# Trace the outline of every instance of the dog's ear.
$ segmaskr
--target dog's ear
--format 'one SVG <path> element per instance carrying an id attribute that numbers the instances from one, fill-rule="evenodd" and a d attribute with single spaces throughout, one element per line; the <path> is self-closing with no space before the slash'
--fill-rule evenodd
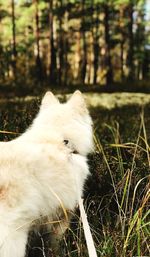
<path id="1" fill-rule="evenodd" d="M 43 108 L 47 108 L 49 106 L 53 104 L 58 104 L 59 102 L 57 98 L 56 98 L 52 92 L 48 91 L 47 91 L 42 100 L 41 105 L 42 110 Z"/>
<path id="2" fill-rule="evenodd" d="M 74 92 L 74 93 L 69 100 L 70 101 L 68 101 L 71 106 L 78 111 L 78 112 L 83 113 L 87 112 L 87 108 L 86 105 L 85 100 L 82 93 L 78 90 Z"/>

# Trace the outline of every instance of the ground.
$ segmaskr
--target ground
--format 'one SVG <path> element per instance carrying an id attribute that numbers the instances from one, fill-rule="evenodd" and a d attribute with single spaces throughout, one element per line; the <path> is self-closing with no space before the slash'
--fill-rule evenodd
<path id="1" fill-rule="evenodd" d="M 149 95 L 143 94 L 129 94 L 125 93 L 105 94 L 91 94 L 87 93 L 86 95 L 90 110 L 94 123 L 95 152 L 89 156 L 89 162 L 91 174 L 85 186 L 84 202 L 96 247 L 98 256 L 117 257 L 150 256 L 150 230 L 149 225 L 150 221 L 149 200 L 150 196 L 149 189 L 149 171 L 150 159 L 149 155 L 150 149 L 149 145 L 150 139 L 150 99 Z M 0 101 L 0 131 L 0 141 L 6 141 L 14 138 L 25 130 L 31 123 L 37 112 L 40 101 L 37 97 L 29 98 L 19 98 Z M 77 256 L 84 257 L 88 256 L 81 223 L 79 219 L 79 212 L 78 209 L 72 221 L 71 228 L 66 234 L 60 245 L 60 252 L 58 256 L 62 257 L 67 256 L 75 257 Z M 47 242 L 47 235 L 36 239 L 37 248 L 30 247 L 29 257 L 34 256 L 38 257 L 44 256 L 42 250 L 38 247 L 43 244 L 43 237 Z M 49 256 L 51 256 L 49 244 L 45 244 L 45 251 L 49 250 Z M 15 134 L 8 134 L 7 131 L 15 132 Z"/>

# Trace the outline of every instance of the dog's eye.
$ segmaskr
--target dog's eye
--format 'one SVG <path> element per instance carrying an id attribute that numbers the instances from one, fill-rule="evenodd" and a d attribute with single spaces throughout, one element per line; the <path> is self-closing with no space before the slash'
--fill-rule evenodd
<path id="1" fill-rule="evenodd" d="M 65 145 L 68 145 L 69 141 L 70 140 L 65 140 L 63 141 Z"/>

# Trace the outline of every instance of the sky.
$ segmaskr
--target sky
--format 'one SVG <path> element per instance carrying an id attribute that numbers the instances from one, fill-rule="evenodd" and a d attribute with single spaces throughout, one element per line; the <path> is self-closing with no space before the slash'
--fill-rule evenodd
<path id="1" fill-rule="evenodd" d="M 149 20 L 150 20 L 150 0 L 147 0 L 146 3 L 146 19 Z"/>

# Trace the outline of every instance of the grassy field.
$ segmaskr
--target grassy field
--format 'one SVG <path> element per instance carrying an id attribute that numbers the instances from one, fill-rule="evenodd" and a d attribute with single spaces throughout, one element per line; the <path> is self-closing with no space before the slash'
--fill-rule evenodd
<path id="1" fill-rule="evenodd" d="M 123 105 L 114 105 L 109 108 L 104 105 L 91 108 L 91 113 L 94 123 L 95 152 L 89 156 L 89 162 L 91 174 L 86 184 L 85 189 L 84 202 L 88 218 L 95 243 L 98 256 L 109 257 L 117 257 L 150 256 L 150 165 L 150 148 L 149 144 L 150 140 L 150 104 L 148 103 L 142 107 L 140 103 L 131 102 Z M 14 138 L 25 130 L 31 122 L 37 111 L 39 102 L 35 98 L 33 101 L 21 102 L 3 102 L 0 106 L 1 110 L 0 115 L 0 130 L 5 131 L 13 131 L 17 134 L 0 133 L 0 141 L 7 141 Z M 79 211 L 77 210 L 72 221 L 71 227 L 60 244 L 60 253 L 57 255 L 61 257 L 67 256 L 74 257 L 84 257 L 88 256 L 81 222 L 79 216 Z M 47 234 L 35 240 L 37 247 L 30 247 L 28 257 L 38 257 L 45 256 L 43 252 L 49 252 L 48 256 L 53 256 L 50 252 L 49 244 L 45 242 L 45 248 L 43 248 L 43 238 L 47 241 Z"/>

